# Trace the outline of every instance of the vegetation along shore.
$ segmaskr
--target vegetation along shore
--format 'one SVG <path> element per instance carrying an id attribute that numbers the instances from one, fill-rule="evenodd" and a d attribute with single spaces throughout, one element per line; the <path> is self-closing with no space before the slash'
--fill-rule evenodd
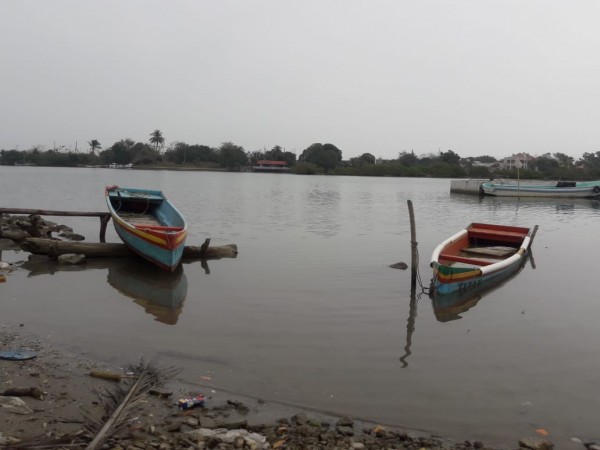
<path id="1" fill-rule="evenodd" d="M 50 149 L 39 146 L 24 150 L 12 149 L 0 149 L 0 165 L 23 165 L 77 167 L 113 167 L 156 168 L 178 170 L 210 170 L 251 171 L 261 160 L 284 162 L 289 172 L 297 174 L 313 174 L 416 177 L 463 177 L 486 178 L 515 177 L 518 170 L 520 178 L 537 179 L 565 179 L 580 180 L 600 178 L 600 152 L 585 152 L 579 160 L 560 152 L 532 156 L 527 153 L 507 154 L 502 160 L 486 155 L 464 158 L 452 150 L 439 151 L 418 156 L 414 151 L 399 151 L 397 158 L 384 160 L 369 152 L 365 152 L 358 157 L 344 159 L 342 150 L 330 143 L 313 143 L 298 154 L 278 145 L 269 150 L 265 149 L 248 151 L 232 142 L 225 142 L 216 148 L 200 144 L 190 144 L 177 141 L 165 146 L 165 138 L 160 130 L 155 130 L 150 134 L 148 142 L 139 142 L 129 139 L 122 139 L 105 148 L 98 139 L 89 140 L 85 149 L 61 147 Z"/>

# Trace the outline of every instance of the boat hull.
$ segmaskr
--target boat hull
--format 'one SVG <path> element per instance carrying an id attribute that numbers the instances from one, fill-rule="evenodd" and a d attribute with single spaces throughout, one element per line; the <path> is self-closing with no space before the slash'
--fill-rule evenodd
<path id="1" fill-rule="evenodd" d="M 430 265 L 433 269 L 432 288 L 436 294 L 464 293 L 497 283 L 518 271 L 522 266 L 528 254 L 532 230 L 526 228 L 474 223 L 447 239 L 437 246 L 433 253 Z"/>
<path id="2" fill-rule="evenodd" d="M 184 218 L 174 206 L 168 201 L 160 191 L 129 188 L 119 188 L 115 186 L 105 188 L 105 195 L 115 230 L 123 242 L 134 252 L 164 270 L 172 272 L 176 270 L 181 260 L 187 235 L 187 225 Z"/>
<path id="3" fill-rule="evenodd" d="M 523 268 L 527 259 L 526 256 L 516 270 L 504 271 L 486 282 L 483 282 L 475 287 L 448 293 L 441 293 L 433 290 L 430 295 L 435 316 L 438 321 L 445 322 L 460 319 L 462 314 L 475 306 L 481 299 L 507 282 L 518 274 Z"/>
<path id="4" fill-rule="evenodd" d="M 180 263 L 184 248 L 185 240 L 182 240 L 179 245 L 172 248 L 164 247 L 150 241 L 147 236 L 141 235 L 130 228 L 115 221 L 113 216 L 114 227 L 117 233 L 125 245 L 140 256 L 156 265 L 164 270 L 173 272 Z"/>
<path id="5" fill-rule="evenodd" d="M 559 187 L 555 185 L 539 185 L 491 183 L 482 183 L 481 190 L 484 195 L 510 197 L 530 197 L 553 198 L 600 198 L 600 181 L 593 181 L 591 182 L 578 182 L 575 186 L 565 187 Z"/>
<path id="6" fill-rule="evenodd" d="M 445 282 L 440 279 L 440 265 L 434 266 L 434 281 L 433 285 L 436 292 L 439 294 L 464 293 L 477 290 L 484 287 L 490 286 L 500 281 L 509 277 L 518 271 L 525 261 L 525 255 L 505 268 L 484 275 L 479 273 L 473 273 L 473 276 L 460 280 Z"/>

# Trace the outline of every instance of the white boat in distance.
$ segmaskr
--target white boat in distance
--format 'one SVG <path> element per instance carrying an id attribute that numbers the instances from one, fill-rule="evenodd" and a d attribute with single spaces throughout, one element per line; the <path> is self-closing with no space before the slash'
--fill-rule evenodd
<path id="1" fill-rule="evenodd" d="M 569 181 L 561 181 L 551 184 L 535 184 L 496 181 L 483 183 L 481 184 L 480 191 L 483 195 L 513 197 L 536 197 L 559 198 L 600 198 L 600 180 L 598 181 L 575 182 Z"/>

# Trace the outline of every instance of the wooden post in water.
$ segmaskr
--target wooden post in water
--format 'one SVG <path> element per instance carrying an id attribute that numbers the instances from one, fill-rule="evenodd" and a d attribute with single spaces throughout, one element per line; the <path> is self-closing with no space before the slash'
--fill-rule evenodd
<path id="1" fill-rule="evenodd" d="M 406 343 L 404 348 L 405 352 L 399 359 L 402 364 L 402 368 L 405 368 L 409 365 L 407 360 L 411 353 L 412 336 L 415 330 L 415 326 L 417 311 L 416 291 L 418 263 L 417 245 L 416 236 L 416 231 L 413 206 L 411 200 L 407 200 L 409 212 L 411 235 L 411 285 L 410 304 L 409 317 L 407 321 L 407 326 Z"/>
<path id="2" fill-rule="evenodd" d="M 410 227 L 411 231 L 411 293 L 416 289 L 416 284 L 417 272 L 418 268 L 417 247 L 416 234 L 414 214 L 413 206 L 411 200 L 407 200 L 408 207 L 409 211 Z"/>

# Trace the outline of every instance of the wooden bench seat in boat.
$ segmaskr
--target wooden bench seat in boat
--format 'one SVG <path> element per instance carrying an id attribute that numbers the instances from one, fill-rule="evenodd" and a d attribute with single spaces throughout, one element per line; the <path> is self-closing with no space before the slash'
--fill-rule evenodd
<path id="1" fill-rule="evenodd" d="M 452 254 L 445 254 L 443 253 L 438 256 L 440 261 L 444 260 L 446 261 L 457 262 L 475 265 L 476 266 L 486 266 L 499 261 L 497 260 L 491 260 L 487 259 L 466 257 Z"/>
<path id="2" fill-rule="evenodd" d="M 468 246 L 459 250 L 468 254 L 481 255 L 489 257 L 498 258 L 502 259 L 506 257 L 510 256 L 515 253 L 518 249 L 514 247 L 504 246 L 476 246 L 472 247 Z"/>
<path id="3" fill-rule="evenodd" d="M 154 215 L 145 213 L 127 212 L 121 212 L 120 216 L 124 220 L 128 222 L 134 226 L 163 226 Z"/>
<path id="4" fill-rule="evenodd" d="M 490 229 L 484 228 L 479 228 L 473 227 L 469 229 L 468 234 L 470 239 L 481 239 L 493 241 L 512 242 L 516 243 L 520 243 L 527 234 L 522 232 Z"/>
<path id="5" fill-rule="evenodd" d="M 108 196 L 112 199 L 120 199 L 121 201 L 134 202 L 140 202 L 154 204 L 160 204 L 165 199 L 161 196 L 147 193 L 131 192 L 124 190 L 120 190 L 118 191 L 110 191 Z"/>

